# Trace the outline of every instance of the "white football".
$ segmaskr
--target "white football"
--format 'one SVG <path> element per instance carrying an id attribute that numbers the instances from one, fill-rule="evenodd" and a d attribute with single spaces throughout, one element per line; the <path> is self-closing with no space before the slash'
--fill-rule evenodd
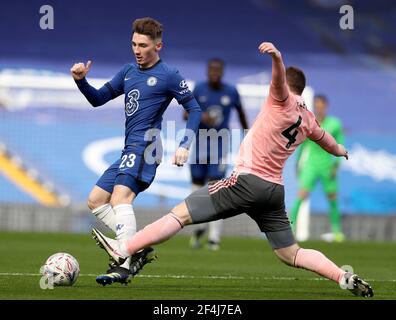
<path id="1" fill-rule="evenodd" d="M 48 283 L 57 286 L 70 286 L 74 284 L 79 276 L 80 270 L 78 262 L 73 256 L 67 253 L 56 253 L 48 258 L 44 265 L 42 269 L 42 274 L 48 279 Z"/>

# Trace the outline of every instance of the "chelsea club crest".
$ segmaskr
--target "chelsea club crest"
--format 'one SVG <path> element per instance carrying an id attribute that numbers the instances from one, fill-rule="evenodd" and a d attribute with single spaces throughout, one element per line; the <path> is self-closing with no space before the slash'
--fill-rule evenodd
<path id="1" fill-rule="evenodd" d="M 155 86 L 157 82 L 157 78 L 153 76 L 151 78 L 150 76 L 147 80 L 147 85 L 150 86 Z"/>

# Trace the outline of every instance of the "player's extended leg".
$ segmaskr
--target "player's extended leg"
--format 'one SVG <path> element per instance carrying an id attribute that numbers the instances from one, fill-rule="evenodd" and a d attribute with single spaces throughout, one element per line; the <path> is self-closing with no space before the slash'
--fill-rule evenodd
<path id="1" fill-rule="evenodd" d="M 88 201 L 88 206 L 92 211 L 93 214 L 115 233 L 116 233 L 116 215 L 110 203 L 111 197 L 114 190 L 114 186 L 117 175 L 118 169 L 121 161 L 118 160 L 110 166 L 102 175 L 97 182 L 95 186 L 92 190 L 89 196 Z M 108 273 L 112 273 L 114 266 L 110 263 Z"/>
<path id="2" fill-rule="evenodd" d="M 101 221 L 110 229 L 116 233 L 115 226 L 115 214 L 110 204 L 111 193 L 95 185 L 88 198 L 87 204 L 93 214 Z"/>
<path id="3" fill-rule="evenodd" d="M 97 230 L 93 228 L 93 235 L 100 245 L 106 250 L 109 255 L 117 264 L 121 264 L 130 256 L 135 254 L 141 250 L 150 247 L 150 246 L 164 242 L 179 232 L 183 226 L 190 224 L 192 221 L 186 204 L 184 201 L 172 209 L 171 212 L 147 226 L 138 232 L 132 237 L 127 240 L 122 241 L 110 239 Z"/>
<path id="4" fill-rule="evenodd" d="M 132 255 L 142 249 L 157 244 L 167 241 L 181 230 L 185 226 L 192 223 L 191 217 L 185 201 L 183 201 L 172 209 L 171 212 L 158 220 L 147 226 L 133 237 L 125 242 L 121 242 L 120 250 L 125 249 L 127 253 Z"/>
<path id="5" fill-rule="evenodd" d="M 147 188 L 147 184 L 138 181 L 129 175 L 117 175 L 116 182 L 111 198 L 110 203 L 115 213 L 116 228 L 116 239 L 121 240 L 128 239 L 136 233 L 136 220 L 133 209 L 132 203 L 138 193 Z M 119 266 L 113 266 L 108 271 L 106 275 L 97 276 L 97 282 L 104 285 L 113 283 L 114 282 L 126 283 L 130 275 L 136 275 L 146 263 L 150 262 L 156 258 L 155 252 L 152 248 L 148 248 L 125 260 L 123 264 Z"/>
<path id="6" fill-rule="evenodd" d="M 251 218 L 255 220 L 261 231 L 265 233 L 269 243 L 277 256 L 284 262 L 292 267 L 303 268 L 315 272 L 327 278 L 342 284 L 351 280 L 350 284 L 354 283 L 353 287 L 363 285 L 357 289 L 361 295 L 371 295 L 372 291 L 368 284 L 355 275 L 351 275 L 345 276 L 346 272 L 337 266 L 320 252 L 315 250 L 300 248 L 297 244 L 288 219 L 286 214 L 284 202 L 284 186 L 257 180 L 258 178 L 251 177 L 246 182 L 251 189 L 258 191 L 254 204 L 247 213 Z"/>
<path id="7" fill-rule="evenodd" d="M 355 274 L 347 272 L 340 268 L 319 251 L 311 249 L 300 248 L 297 244 L 294 244 L 283 248 L 274 249 L 275 254 L 277 255 L 279 259 L 288 265 L 298 268 L 302 268 L 316 273 L 330 280 L 337 282 L 344 289 L 349 289 L 354 295 L 366 297 L 373 297 L 373 291 L 369 284 Z"/>
<path id="8" fill-rule="evenodd" d="M 119 159 L 110 166 L 102 175 L 98 180 L 91 192 L 88 199 L 88 206 L 92 211 L 92 213 L 108 227 L 114 232 L 116 232 L 115 225 L 115 214 L 110 204 L 111 195 L 113 191 L 118 169 L 121 160 Z"/>
<path id="9" fill-rule="evenodd" d="M 174 207 L 171 212 L 146 227 L 138 232 L 133 237 L 128 240 L 120 241 L 114 240 L 107 237 L 97 230 L 93 228 L 93 236 L 103 247 L 114 261 L 119 264 L 123 262 L 128 256 L 132 255 L 142 249 L 157 244 L 164 242 L 179 232 L 185 225 L 192 224 L 197 224 L 217 220 L 221 218 L 226 218 L 225 216 L 221 216 L 217 213 L 209 194 L 208 186 L 205 186 L 187 197 L 185 201 Z M 227 217 L 239 214 L 241 212 L 236 210 L 228 212 Z M 226 204 L 229 204 L 233 201 L 227 201 Z M 235 178 L 231 177 L 230 180 Z"/>
<path id="10" fill-rule="evenodd" d="M 136 195 L 129 187 L 122 185 L 115 185 L 113 193 L 111 197 L 110 203 L 116 215 L 116 239 L 119 240 L 128 238 L 132 236 L 136 233 L 136 220 L 133 208 L 132 203 L 136 196 Z"/>
<path id="11" fill-rule="evenodd" d="M 114 231 L 118 240 L 128 238 L 132 236 L 136 233 L 136 221 L 132 205 L 133 200 L 136 196 L 134 192 L 128 187 L 121 185 L 115 185 L 110 200 L 110 205 L 113 209 L 114 213 L 114 222 L 115 227 Z M 102 285 L 111 284 L 115 282 L 127 283 L 130 274 L 129 270 L 131 258 L 128 258 L 121 266 L 112 265 L 105 275 L 99 275 L 96 279 L 97 282 Z"/>

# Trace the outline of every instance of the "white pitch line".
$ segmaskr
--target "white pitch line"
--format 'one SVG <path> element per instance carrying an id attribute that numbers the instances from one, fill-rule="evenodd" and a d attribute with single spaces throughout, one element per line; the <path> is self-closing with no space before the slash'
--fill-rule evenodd
<path id="1" fill-rule="evenodd" d="M 275 277 L 277 276 L 269 277 L 253 277 L 233 276 L 229 275 L 221 276 L 201 276 L 179 275 L 151 275 L 137 275 L 137 277 L 144 278 L 160 278 L 183 279 L 220 279 L 243 280 L 275 280 L 286 281 L 297 280 L 320 281 L 328 281 L 328 279 L 322 278 L 307 278 L 285 277 Z M 0 273 L 0 276 L 41 276 L 41 274 L 37 273 Z M 396 282 L 396 279 L 366 279 L 367 281 L 378 282 Z M 80 276 L 85 277 L 95 277 L 99 274 L 80 274 Z"/>

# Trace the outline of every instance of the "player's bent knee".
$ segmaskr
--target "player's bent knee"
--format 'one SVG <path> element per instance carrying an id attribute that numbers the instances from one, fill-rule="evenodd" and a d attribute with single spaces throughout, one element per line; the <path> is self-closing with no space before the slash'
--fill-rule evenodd
<path id="1" fill-rule="evenodd" d="M 290 266 L 294 266 L 294 262 L 297 251 L 298 251 L 299 247 L 297 244 L 293 244 L 293 245 L 283 248 L 275 249 L 274 251 L 277 256 L 281 261 Z"/>
<path id="2" fill-rule="evenodd" d="M 113 208 L 118 205 L 123 204 L 128 204 L 128 202 L 122 200 L 124 199 L 120 197 L 114 197 L 112 196 L 110 200 L 110 204 Z"/>
<path id="3" fill-rule="evenodd" d="M 130 197 L 116 196 L 112 196 L 109 202 L 110 204 L 113 208 L 119 205 L 129 204 L 133 204 L 132 203 L 135 197 Z"/>
<path id="4" fill-rule="evenodd" d="M 298 246 L 291 228 L 286 229 L 277 231 L 265 231 L 269 243 L 277 256 L 281 261 L 289 265 L 294 266 L 294 261 L 295 255 L 299 247 Z"/>
<path id="5" fill-rule="evenodd" d="M 131 204 L 136 196 L 136 194 L 128 187 L 121 185 L 116 185 L 110 199 L 110 203 L 112 207 L 114 207 L 121 204 Z"/>
<path id="6" fill-rule="evenodd" d="M 89 209 L 93 210 L 97 208 L 110 202 L 110 200 L 111 194 L 108 192 L 96 186 L 95 186 L 90 193 L 87 201 L 87 205 Z"/>
<path id="7" fill-rule="evenodd" d="M 108 198 L 104 198 L 92 197 L 90 196 L 87 201 L 87 205 L 90 210 L 93 210 L 105 204 L 109 203 L 109 199 Z"/>
<path id="8" fill-rule="evenodd" d="M 90 210 L 94 210 L 95 208 L 95 203 L 90 199 L 87 200 L 87 205 Z"/>
<path id="9" fill-rule="evenodd" d="M 192 219 L 186 204 L 184 200 L 183 202 L 176 206 L 171 210 L 171 214 L 172 213 L 178 217 L 180 222 L 185 226 L 190 224 L 192 223 Z"/>

